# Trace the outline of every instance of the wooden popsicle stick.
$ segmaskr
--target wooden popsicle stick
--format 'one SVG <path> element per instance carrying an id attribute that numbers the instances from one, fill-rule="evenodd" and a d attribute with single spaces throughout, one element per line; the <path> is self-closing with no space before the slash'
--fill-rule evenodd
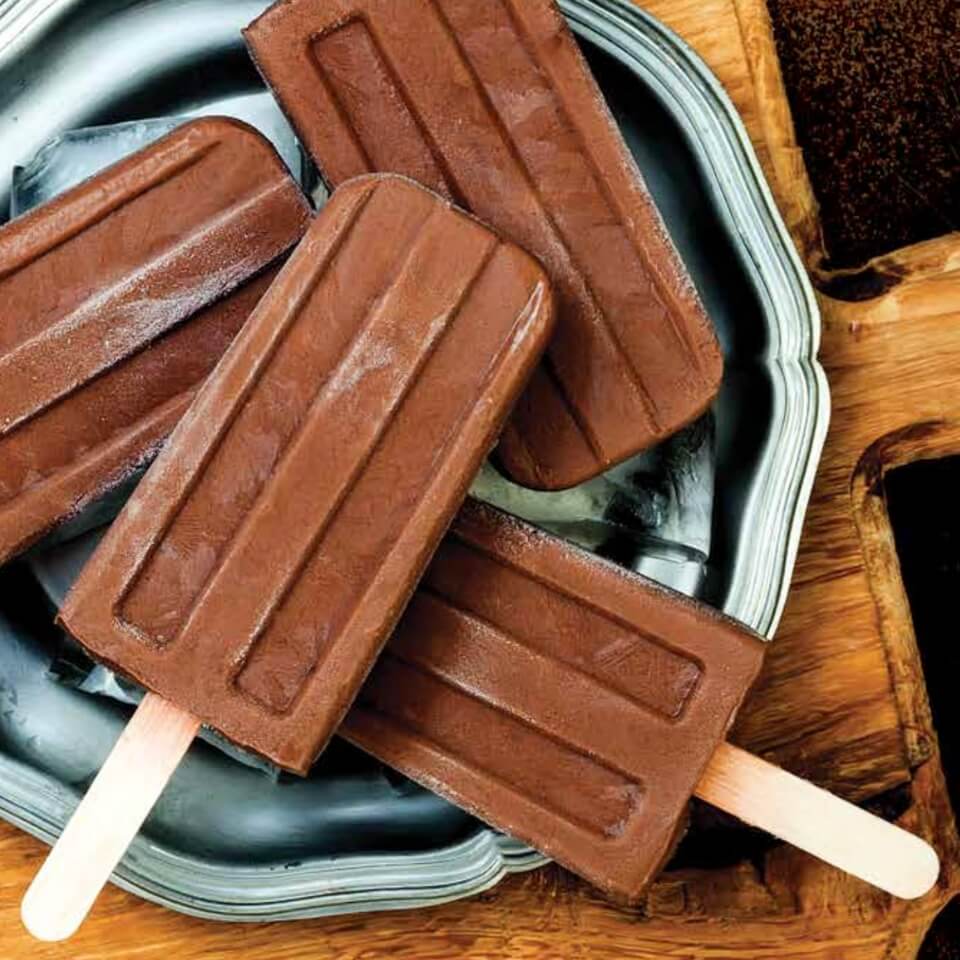
<path id="1" fill-rule="evenodd" d="M 21 916 L 26 929 L 39 940 L 58 941 L 69 937 L 77 930 L 169 780 L 199 729 L 199 720 L 155 694 L 147 692 L 29 888 L 21 905 Z"/>
<path id="2" fill-rule="evenodd" d="M 79 927 L 189 747 L 201 724 L 195 717 L 154 694 L 146 695 L 25 895 L 20 911 L 25 927 L 38 939 L 55 942 L 70 937 Z M 726 742 L 717 749 L 695 791 L 700 798 L 895 896 L 910 899 L 925 895 L 937 881 L 940 867 L 936 852 L 920 838 L 865 811 L 820 788 Z"/>
<path id="3" fill-rule="evenodd" d="M 752 825 L 774 835 L 836 867 L 903 899 L 912 899 L 925 895 L 936 884 L 940 869 L 939 859 L 933 848 L 920 838 L 786 771 L 728 743 L 723 743 L 715 753 L 695 791 L 698 797 Z"/>

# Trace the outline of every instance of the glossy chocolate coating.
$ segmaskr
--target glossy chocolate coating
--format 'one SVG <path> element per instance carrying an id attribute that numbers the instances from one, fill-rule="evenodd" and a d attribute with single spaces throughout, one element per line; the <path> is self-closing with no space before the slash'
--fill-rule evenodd
<path id="1" fill-rule="evenodd" d="M 245 31 L 253 56 L 327 179 L 333 184 L 367 171 L 390 170 L 411 176 L 469 209 L 541 259 L 553 281 L 558 301 L 557 333 L 505 431 L 498 456 L 504 466 L 521 484 L 546 489 L 572 487 L 673 433 L 700 415 L 713 399 L 722 375 L 722 359 L 714 331 L 599 91 L 563 19 L 551 0 L 281 0 Z"/>
<path id="2" fill-rule="evenodd" d="M 308 204 L 270 144 L 253 129 L 234 121 L 216 118 L 190 122 L 154 144 L 0 230 L 0 515 L 0 562 L 17 553 L 128 476 L 154 453 L 187 407 L 197 386 L 217 363 L 271 281 L 278 262 L 299 239 L 311 218 Z"/>
<path id="3" fill-rule="evenodd" d="M 430 192 L 401 177 L 357 179 L 337 191 L 284 268 L 107 535 L 64 603 L 61 621 L 95 656 L 201 718 L 232 740 L 297 773 L 305 773 L 340 721 L 394 625 L 550 336 L 553 304 L 547 279 L 536 261 Z"/>
<path id="4" fill-rule="evenodd" d="M 664 864 L 683 829 L 686 805 L 709 759 L 728 730 L 761 665 L 765 646 L 758 637 L 731 619 L 478 502 L 469 501 L 442 544 L 385 651 L 339 731 L 384 762 L 511 835 L 522 839 L 617 897 L 635 900 Z"/>

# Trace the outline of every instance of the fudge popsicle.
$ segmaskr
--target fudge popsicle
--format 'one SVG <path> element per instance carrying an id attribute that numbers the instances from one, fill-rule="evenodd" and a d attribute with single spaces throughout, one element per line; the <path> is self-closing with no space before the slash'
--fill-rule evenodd
<path id="1" fill-rule="evenodd" d="M 551 334 L 552 296 L 544 273 L 534 259 L 414 182 L 390 175 L 355 179 L 337 191 L 268 291 L 75 584 L 60 613 L 63 624 L 96 657 L 151 690 L 106 765 L 24 903 L 25 922 L 40 937 L 69 935 L 138 827 L 173 767 L 201 721 L 290 771 L 304 774 L 334 731 L 400 614 Z M 183 736 L 144 750 L 166 773 L 137 801 L 116 787 L 115 777 L 131 777 L 114 758 L 128 755 L 131 730 L 150 735 L 158 712 L 165 732 L 180 725 Z M 91 857 L 102 867 L 92 882 L 68 883 L 64 877 Z M 121 795 L 125 828 L 104 817 L 102 803 L 117 806 Z"/>
<path id="2" fill-rule="evenodd" d="M 339 732 L 384 762 L 506 832 L 533 845 L 618 898 L 636 900 L 669 857 L 684 826 L 687 802 L 693 793 L 901 896 L 919 896 L 937 879 L 937 858 L 924 842 L 722 741 L 761 666 L 764 648 L 759 638 L 731 619 L 472 500 L 463 508 Z"/>
<path id="3" fill-rule="evenodd" d="M 277 263 L 298 240 L 309 222 L 310 207 L 269 142 L 250 127 L 218 117 L 191 122 L 42 207 L 0 229 L 0 509 L 0 563 L 19 552 L 131 474 L 155 452 L 188 405 L 196 388 L 218 361 L 272 279 Z"/>
<path id="4" fill-rule="evenodd" d="M 374 170 L 402 172 L 468 208 L 541 259 L 553 281 L 558 303 L 557 333 L 503 434 L 497 456 L 516 481 L 540 489 L 560 489 L 582 482 L 673 433 L 700 415 L 715 397 L 721 378 L 722 360 L 714 331 L 582 55 L 552 0 L 325 0 L 280 0 L 244 32 L 255 60 L 329 183 Z"/>

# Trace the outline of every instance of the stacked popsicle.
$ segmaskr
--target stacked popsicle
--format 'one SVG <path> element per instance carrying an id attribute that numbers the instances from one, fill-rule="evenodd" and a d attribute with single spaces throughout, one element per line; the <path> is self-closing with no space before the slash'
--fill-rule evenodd
<path id="1" fill-rule="evenodd" d="M 4 388 L 0 394 L 0 563 L 17 554 L 134 472 L 159 446 L 271 282 L 286 254 L 300 239 L 309 221 L 310 207 L 269 143 L 249 127 L 223 118 L 190 122 L 145 150 L 0 230 L 0 369 Z"/>
<path id="2" fill-rule="evenodd" d="M 76 929 L 202 723 L 302 775 L 337 729 L 374 755 L 566 864 L 615 896 L 636 899 L 673 850 L 694 792 L 901 896 L 919 896 L 937 879 L 937 856 L 921 841 L 723 742 L 763 660 L 763 642 L 742 625 L 488 508 L 463 503 L 470 480 L 502 434 L 495 456 L 519 483 L 552 490 L 583 481 L 679 429 L 708 407 L 720 383 L 721 356 L 710 324 L 563 20 L 550 0 L 436 0 L 412 6 L 400 0 L 282 0 L 248 30 L 254 56 L 329 182 L 340 186 L 278 273 L 277 265 L 307 228 L 307 205 L 271 150 L 253 131 L 222 121 L 198 121 L 0 232 L 1 361 L 17 386 L 0 405 L 0 556 L 11 557 L 145 461 L 180 421 L 67 599 L 60 619 L 94 656 L 143 684 L 149 692 L 25 898 L 23 919 L 38 937 L 63 939 Z"/>

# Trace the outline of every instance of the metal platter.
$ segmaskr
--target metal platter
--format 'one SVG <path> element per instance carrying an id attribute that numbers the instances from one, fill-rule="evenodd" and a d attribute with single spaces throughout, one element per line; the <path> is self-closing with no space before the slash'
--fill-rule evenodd
<path id="1" fill-rule="evenodd" d="M 711 416 L 673 442 L 581 488 L 559 495 L 534 494 L 511 486 L 488 468 L 474 491 L 637 569 L 700 596 L 770 637 L 784 604 L 802 521 L 830 416 L 827 385 L 816 358 L 820 325 L 814 295 L 773 203 L 741 122 L 717 81 L 682 41 L 631 4 L 617 0 L 560 0 L 719 331 L 728 363 L 724 386 Z M 498 834 L 346 746 L 335 742 L 306 781 L 253 769 L 205 743 L 196 744 L 115 875 L 117 884 L 176 910 L 222 920 L 269 920 L 426 905 L 475 894 L 512 871 L 542 864 L 541 856 Z M 9 208 L 13 169 L 32 188 L 50 183 L 39 163 L 65 157 L 62 134 L 83 128 L 220 111 L 263 90 L 238 33 L 266 4 L 257 0 L 0 0 L 0 223 Z M 129 711 L 104 682 L 91 694 L 90 674 L 50 624 L 52 611 L 96 536 L 96 532 L 42 547 L 0 572 L 0 815 L 45 840 L 55 837 L 118 734 Z"/>

